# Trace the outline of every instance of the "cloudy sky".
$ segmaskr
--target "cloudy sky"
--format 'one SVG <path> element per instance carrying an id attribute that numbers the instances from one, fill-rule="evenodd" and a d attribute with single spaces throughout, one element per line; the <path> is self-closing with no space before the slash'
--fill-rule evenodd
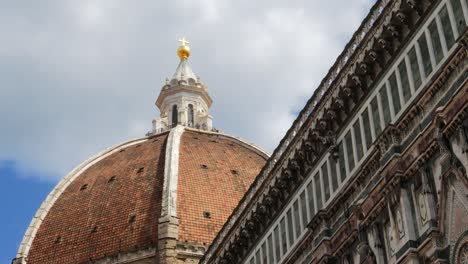
<path id="1" fill-rule="evenodd" d="M 5 186 L 6 177 L 18 177 L 22 185 L 37 182 L 47 185 L 41 193 L 47 193 L 57 181 L 75 166 L 100 150 L 131 138 L 140 137 L 150 130 L 152 118 L 159 114 L 154 102 L 166 77 L 171 77 L 178 64 L 176 53 L 179 38 L 184 36 L 189 40 L 192 51 L 190 63 L 194 71 L 208 87 L 214 102 L 211 110 L 215 126 L 229 134 L 238 136 L 271 152 L 275 147 L 370 9 L 373 0 L 282 1 L 270 0 L 232 0 L 168 1 L 148 0 L 12 1 L 0 0 L 0 173 L 0 185 Z"/>
<path id="2" fill-rule="evenodd" d="M 154 104 L 165 78 L 172 75 L 178 63 L 176 52 L 179 37 L 186 36 L 192 49 L 191 66 L 209 88 L 214 103 L 211 110 L 216 127 L 272 151 L 336 58 L 373 3 L 368 0 L 288 1 L 246 1 L 205 0 L 199 1 L 144 1 L 94 0 L 62 1 L 2 1 L 0 11 L 0 96 L 1 160 L 15 160 L 19 169 L 26 173 L 30 170 L 55 181 L 83 160 L 104 148 L 128 139 L 142 136 L 150 129 L 151 119 L 159 113 Z"/>

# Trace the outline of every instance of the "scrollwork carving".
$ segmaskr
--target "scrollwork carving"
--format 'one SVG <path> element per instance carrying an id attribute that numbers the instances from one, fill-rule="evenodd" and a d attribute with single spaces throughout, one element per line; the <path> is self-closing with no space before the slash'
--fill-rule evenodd
<path id="1" fill-rule="evenodd" d="M 454 165 L 459 169 L 463 169 L 463 165 L 462 164 L 453 151 L 449 140 L 445 134 L 444 135 L 444 130 L 446 125 L 442 118 L 443 117 L 438 116 L 436 120 L 436 127 L 437 125 L 436 134 L 436 138 L 439 148 L 441 157 L 442 156 L 448 156 L 449 161 L 450 165 Z"/>
<path id="2" fill-rule="evenodd" d="M 390 44 L 387 40 L 383 38 L 379 38 L 377 42 L 380 48 L 386 51 L 390 51 Z"/>
<path id="3" fill-rule="evenodd" d="M 418 16 L 421 16 L 422 14 L 422 8 L 420 3 L 419 3 L 415 0 L 405 0 L 405 2 L 411 9 L 415 11 Z"/>
<path id="4" fill-rule="evenodd" d="M 408 25 L 409 21 L 408 22 L 408 17 L 404 12 L 400 11 L 399 10 L 396 14 L 397 19 L 404 25 Z"/>

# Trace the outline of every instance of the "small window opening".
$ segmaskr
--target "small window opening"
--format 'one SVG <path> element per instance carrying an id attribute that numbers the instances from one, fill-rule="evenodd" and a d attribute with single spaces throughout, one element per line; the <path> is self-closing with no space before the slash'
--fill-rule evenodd
<path id="1" fill-rule="evenodd" d="M 211 218 L 211 213 L 207 211 L 204 211 L 203 214 L 204 217 L 207 218 Z"/>
<path id="2" fill-rule="evenodd" d="M 94 226 L 91 230 L 91 233 L 96 233 L 98 230 L 98 226 Z"/>
<path id="3" fill-rule="evenodd" d="M 56 244 L 58 244 L 62 242 L 62 237 L 61 236 L 57 236 L 54 242 Z"/>
<path id="4" fill-rule="evenodd" d="M 231 170 L 231 172 L 233 175 L 237 175 L 240 173 L 236 170 Z"/>
<path id="5" fill-rule="evenodd" d="M 113 176 L 109 178 L 108 183 L 111 183 L 115 181 L 116 180 L 116 176 Z"/>
<path id="6" fill-rule="evenodd" d="M 134 214 L 130 216 L 129 220 L 129 224 L 133 224 L 136 220 L 136 214 L 135 216 Z"/>
<path id="7" fill-rule="evenodd" d="M 82 190 L 86 190 L 88 188 L 88 184 L 85 184 L 81 186 L 80 188 L 81 192 Z"/>
<path id="8" fill-rule="evenodd" d="M 193 127 L 194 125 L 194 108 L 192 104 L 189 104 L 188 107 L 188 123 L 189 127 Z"/>
<path id="9" fill-rule="evenodd" d="M 172 110 L 172 127 L 173 127 L 177 126 L 178 122 L 178 109 L 177 105 L 173 105 Z"/>
<path id="10" fill-rule="evenodd" d="M 137 173 L 141 173 L 144 172 L 144 167 L 141 167 L 137 169 Z"/>
<path id="11" fill-rule="evenodd" d="M 196 136 L 192 138 L 198 140 L 200 138 L 198 137 L 197 138 Z"/>
<path id="12" fill-rule="evenodd" d="M 202 164 L 201 167 L 203 169 L 208 169 L 208 166 L 204 164 Z"/>

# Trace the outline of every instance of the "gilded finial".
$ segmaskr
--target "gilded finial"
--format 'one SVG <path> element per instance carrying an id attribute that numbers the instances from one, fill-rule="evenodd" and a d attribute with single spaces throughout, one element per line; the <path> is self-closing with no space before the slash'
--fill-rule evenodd
<path id="1" fill-rule="evenodd" d="M 179 43 L 180 41 L 182 45 L 178 47 L 177 53 L 180 59 L 187 59 L 190 55 L 190 50 L 189 46 L 186 45 L 190 43 L 185 39 L 185 37 L 179 39 Z"/>

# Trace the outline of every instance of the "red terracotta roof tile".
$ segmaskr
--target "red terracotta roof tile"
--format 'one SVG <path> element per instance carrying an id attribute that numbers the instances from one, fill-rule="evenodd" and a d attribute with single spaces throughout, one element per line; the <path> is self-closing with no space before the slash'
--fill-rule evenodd
<path id="1" fill-rule="evenodd" d="M 157 236 L 158 219 L 161 209 L 161 202 L 164 174 L 164 159 L 166 134 L 158 136 L 159 140 L 155 142 L 151 139 L 140 144 L 126 147 L 124 151 L 114 153 L 93 165 L 75 179 L 64 191 L 54 204 L 42 223 L 34 239 L 28 257 L 28 263 L 79 263 L 124 251 L 131 250 L 140 247 L 156 244 Z M 134 222 L 129 224 L 129 220 L 132 215 L 136 216 Z M 143 172 L 137 173 L 138 168 L 144 168 Z M 84 184 L 88 185 L 86 189 L 80 190 Z M 109 182 L 112 176 L 116 176 L 114 180 Z"/>
<path id="2" fill-rule="evenodd" d="M 28 256 L 28 264 L 45 263 L 80 263 L 151 246 L 157 246 L 158 234 L 158 220 L 161 214 L 165 155 L 167 133 L 152 138 L 139 144 L 125 147 L 123 151 L 114 152 L 85 170 L 67 187 L 53 205 L 40 226 L 31 246 Z M 186 130 L 182 135 L 180 147 L 177 201 L 177 214 L 179 218 L 179 240 L 209 245 L 251 184 L 266 161 L 266 157 L 240 141 L 220 135 Z"/>
<path id="3" fill-rule="evenodd" d="M 179 240 L 209 245 L 230 215 L 265 163 L 265 158 L 238 141 L 224 136 L 193 131 L 185 131 L 182 136 L 180 149 L 177 203 L 177 212 L 179 219 Z M 210 212 L 210 218 L 204 217 L 204 212 Z M 238 174 L 232 173 L 234 169 Z"/>

